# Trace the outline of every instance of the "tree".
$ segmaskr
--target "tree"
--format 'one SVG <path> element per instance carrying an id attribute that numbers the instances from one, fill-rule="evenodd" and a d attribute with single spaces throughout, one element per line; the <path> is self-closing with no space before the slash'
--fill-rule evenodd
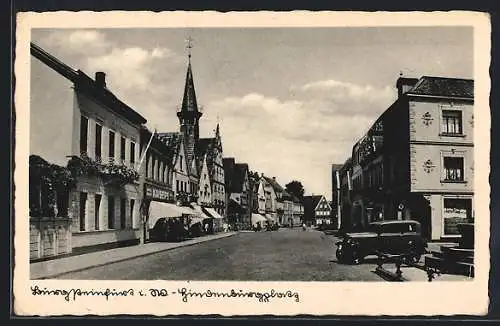
<path id="1" fill-rule="evenodd" d="M 288 193 L 300 199 L 302 199 L 304 194 L 304 188 L 301 182 L 296 180 L 294 180 L 287 184 L 286 183 L 285 189 Z"/>

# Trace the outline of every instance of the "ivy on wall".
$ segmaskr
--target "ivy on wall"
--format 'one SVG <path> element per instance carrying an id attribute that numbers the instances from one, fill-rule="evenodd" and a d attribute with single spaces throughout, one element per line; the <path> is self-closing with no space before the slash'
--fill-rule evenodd
<path id="1" fill-rule="evenodd" d="M 60 212 L 57 209 L 57 203 L 58 197 L 66 196 L 70 189 L 76 185 L 76 179 L 68 168 L 49 163 L 37 155 L 31 155 L 29 159 L 30 201 L 30 216 L 35 217 L 45 216 L 52 217 L 60 215 L 59 213 L 67 213 L 63 211 L 68 207 L 60 207 Z"/>
<path id="2" fill-rule="evenodd" d="M 139 172 L 122 165 L 110 164 L 102 164 L 94 161 L 85 155 L 81 157 L 76 156 L 72 156 L 65 167 L 50 163 L 39 156 L 35 155 L 31 155 L 29 159 L 30 199 L 30 217 L 45 217 L 66 216 L 67 214 L 69 191 L 76 186 L 77 178 L 83 176 L 97 176 L 102 177 L 108 186 L 120 187 L 128 183 L 136 182 L 139 178 Z"/>

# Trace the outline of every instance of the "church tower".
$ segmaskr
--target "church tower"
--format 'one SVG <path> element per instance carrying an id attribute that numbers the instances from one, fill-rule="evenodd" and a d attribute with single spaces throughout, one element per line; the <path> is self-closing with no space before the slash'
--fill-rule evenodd
<path id="1" fill-rule="evenodd" d="M 188 64 L 185 83 L 184 93 L 181 107 L 177 114 L 180 125 L 180 131 L 183 136 L 186 146 L 186 154 L 189 163 L 194 159 L 195 152 L 199 139 L 199 120 L 202 115 L 198 108 L 191 66 L 191 40 L 189 37 L 187 46 L 188 50 Z"/>

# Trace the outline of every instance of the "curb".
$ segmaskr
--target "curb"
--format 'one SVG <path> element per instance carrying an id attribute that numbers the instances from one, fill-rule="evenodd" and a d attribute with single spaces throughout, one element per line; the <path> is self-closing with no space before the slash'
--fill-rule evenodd
<path id="1" fill-rule="evenodd" d="M 235 232 L 235 233 L 224 236 L 218 237 L 219 238 L 208 239 L 204 241 L 195 242 L 180 246 L 177 247 L 167 248 L 155 251 L 145 253 L 129 257 L 107 262 L 103 263 L 98 263 L 84 267 L 68 271 L 57 273 L 35 278 L 29 278 L 32 280 L 40 280 L 49 279 L 61 276 L 72 273 L 79 272 L 94 268 L 108 265 L 138 258 L 145 257 L 156 254 L 181 248 L 188 247 L 207 242 L 228 238 L 239 234 L 239 232 Z"/>

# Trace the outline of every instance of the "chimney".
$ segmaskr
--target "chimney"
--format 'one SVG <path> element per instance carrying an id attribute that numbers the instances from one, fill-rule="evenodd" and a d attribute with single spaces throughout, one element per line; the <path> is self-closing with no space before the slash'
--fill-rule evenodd
<path id="1" fill-rule="evenodd" d="M 414 87 L 416 83 L 417 83 L 419 79 L 415 78 L 410 78 L 402 77 L 402 74 L 397 80 L 396 86 L 398 90 L 398 98 L 400 97 Z"/>
<path id="2" fill-rule="evenodd" d="M 274 176 L 272 177 L 273 181 L 276 181 L 276 177 Z"/>
<path id="3" fill-rule="evenodd" d="M 106 74 L 104 72 L 100 71 L 95 73 L 95 80 L 97 85 L 104 88 L 105 86 L 106 88 L 106 83 L 105 78 Z"/>

